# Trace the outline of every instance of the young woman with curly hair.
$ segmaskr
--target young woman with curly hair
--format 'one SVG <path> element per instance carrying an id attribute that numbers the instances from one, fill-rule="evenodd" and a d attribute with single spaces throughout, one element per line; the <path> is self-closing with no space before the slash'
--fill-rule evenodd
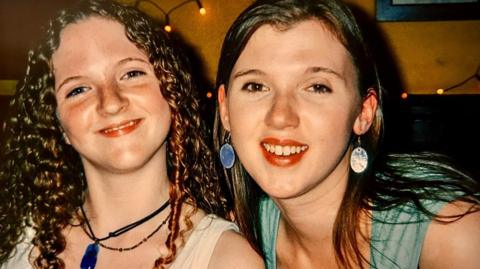
<path id="1" fill-rule="evenodd" d="M 383 91 L 374 61 L 368 50 L 359 26 L 346 4 L 339 0 L 258 0 L 245 10 L 235 21 L 227 33 L 222 49 L 217 78 L 219 112 L 217 117 L 216 142 L 233 190 L 238 223 L 252 242 L 259 241 L 269 268 L 480 268 L 480 190 L 479 183 L 448 164 L 441 156 L 433 154 L 385 154 L 380 144 L 383 129 L 382 102 Z M 239 161 L 231 162 L 234 148 Z"/>
<path id="2" fill-rule="evenodd" d="M 227 215 L 227 203 L 213 165 L 212 156 L 206 144 L 193 82 L 185 59 L 166 34 L 144 15 L 135 9 L 104 1 L 83 1 L 74 9 L 63 11 L 50 23 L 45 40 L 36 50 L 30 51 L 26 74 L 11 102 L 10 116 L 5 124 L 0 177 L 1 190 L 0 219 L 0 264 L 5 268 L 248 268 L 263 267 L 263 262 L 242 236 L 238 234 L 236 225 L 221 218 Z"/>

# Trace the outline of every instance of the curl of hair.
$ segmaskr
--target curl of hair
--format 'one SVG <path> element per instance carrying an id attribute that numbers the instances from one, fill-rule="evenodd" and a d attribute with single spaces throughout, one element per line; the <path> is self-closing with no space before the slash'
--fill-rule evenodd
<path id="1" fill-rule="evenodd" d="M 180 218 L 182 214 L 182 204 L 187 203 L 208 213 L 213 213 L 227 218 L 227 205 L 211 153 L 207 144 L 205 128 L 200 118 L 196 91 L 187 60 L 175 42 L 144 14 L 135 9 L 110 1 L 82 1 L 75 9 L 61 11 L 57 17 L 50 22 L 44 42 L 35 50 L 29 52 L 26 74 L 10 104 L 9 117 L 4 127 L 4 131 L 0 180 L 1 193 L 0 214 L 0 265 L 15 253 L 15 246 L 24 239 L 26 227 L 33 227 L 35 232 L 33 243 L 40 253 L 33 264 L 38 268 L 64 268 L 64 262 L 56 256 L 65 249 L 66 243 L 61 231 L 78 217 L 78 208 L 84 201 L 85 191 L 87 187 L 78 153 L 63 140 L 57 117 L 53 75 L 50 60 L 60 41 L 60 32 L 68 25 L 95 16 L 114 20 L 125 26 L 125 33 L 129 40 L 146 53 L 160 82 L 160 89 L 171 110 L 172 123 L 168 138 L 167 159 L 167 173 L 171 182 L 170 194 L 171 216 L 168 225 L 169 232 L 166 244 L 169 250 L 168 256 L 158 258 L 153 265 L 159 267 L 172 262 L 176 255 L 176 239 L 187 231 L 180 231 Z M 186 230 L 192 229 L 191 214 L 185 214 Z"/>

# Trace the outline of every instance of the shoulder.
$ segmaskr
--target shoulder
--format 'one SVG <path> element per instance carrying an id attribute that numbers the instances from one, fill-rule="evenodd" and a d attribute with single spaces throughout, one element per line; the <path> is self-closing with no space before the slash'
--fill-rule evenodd
<path id="1" fill-rule="evenodd" d="M 479 205 L 475 205 L 477 212 L 470 213 L 454 221 L 446 223 L 434 220 L 430 224 L 427 230 L 421 256 L 420 263 L 420 268 L 477 268 L 480 263 L 480 256 L 478 252 L 480 248 L 480 210 Z M 463 214 L 469 210 L 472 210 L 472 204 L 458 201 L 454 201 L 443 206 L 438 213 L 439 216 L 453 216 Z"/>
<path id="2" fill-rule="evenodd" d="M 16 268 L 17 269 L 29 269 L 34 268 L 30 264 L 30 254 L 33 249 L 33 245 L 31 241 L 34 236 L 35 232 L 30 226 L 25 229 L 23 240 L 17 244 L 14 250 L 13 256 L 11 257 L 2 264 L 0 264 L 0 269 Z"/>
<path id="3" fill-rule="evenodd" d="M 264 263 L 260 256 L 256 253 L 245 238 L 240 234 L 232 230 L 226 230 L 221 235 L 216 245 L 208 267 L 209 269 L 226 268 L 264 268 Z"/>

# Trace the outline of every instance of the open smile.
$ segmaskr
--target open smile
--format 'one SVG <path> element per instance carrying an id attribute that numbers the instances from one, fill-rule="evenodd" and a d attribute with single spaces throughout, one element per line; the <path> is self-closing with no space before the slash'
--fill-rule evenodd
<path id="1" fill-rule="evenodd" d="M 284 167 L 291 166 L 299 162 L 308 149 L 308 145 L 292 140 L 282 140 L 275 138 L 265 138 L 260 143 L 263 155 L 268 162 L 276 166 Z"/>
<path id="2" fill-rule="evenodd" d="M 101 134 L 107 137 L 118 137 L 129 133 L 133 131 L 139 126 L 142 121 L 142 119 L 133 119 L 135 120 L 131 120 L 123 122 L 119 124 L 115 124 L 107 127 L 98 131 Z"/>

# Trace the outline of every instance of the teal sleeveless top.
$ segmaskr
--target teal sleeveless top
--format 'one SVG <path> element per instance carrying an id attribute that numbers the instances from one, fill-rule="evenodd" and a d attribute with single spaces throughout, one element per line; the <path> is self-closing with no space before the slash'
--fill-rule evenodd
<path id="1" fill-rule="evenodd" d="M 391 269 L 417 269 L 425 234 L 431 219 L 417 210 L 411 205 L 403 205 L 384 211 L 373 211 L 372 234 L 370 249 L 370 260 L 372 268 Z M 280 211 L 273 201 L 267 197 L 263 197 L 260 202 L 259 210 L 261 229 L 261 236 L 267 269 L 276 269 L 276 242 L 280 216 Z M 423 204 L 430 212 L 435 213 L 439 211 L 445 203 L 440 201 L 427 201 Z"/>

